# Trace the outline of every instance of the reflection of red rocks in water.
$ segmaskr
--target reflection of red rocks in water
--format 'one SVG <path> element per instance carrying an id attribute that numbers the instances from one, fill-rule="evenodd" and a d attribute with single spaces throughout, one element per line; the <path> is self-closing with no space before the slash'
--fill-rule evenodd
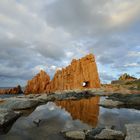
<path id="1" fill-rule="evenodd" d="M 96 127 L 97 123 L 98 123 L 99 107 L 98 105 L 99 101 L 99 97 L 92 97 L 94 98 L 87 99 L 83 99 L 76 101 L 78 100 L 68 100 L 60 101 L 56 101 L 56 105 L 60 106 L 70 113 L 73 119 L 78 119 L 94 127 Z"/>

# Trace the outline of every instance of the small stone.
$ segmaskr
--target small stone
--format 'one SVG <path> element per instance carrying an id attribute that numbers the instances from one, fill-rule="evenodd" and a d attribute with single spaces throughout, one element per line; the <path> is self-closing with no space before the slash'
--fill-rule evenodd
<path id="1" fill-rule="evenodd" d="M 41 120 L 42 119 L 36 119 L 32 121 L 34 122 L 33 123 L 38 127 L 39 127 Z"/>
<path id="2" fill-rule="evenodd" d="M 69 139 L 76 140 L 84 140 L 85 138 L 85 133 L 84 132 L 79 130 L 80 131 L 69 131 L 65 133 L 65 137 Z"/>

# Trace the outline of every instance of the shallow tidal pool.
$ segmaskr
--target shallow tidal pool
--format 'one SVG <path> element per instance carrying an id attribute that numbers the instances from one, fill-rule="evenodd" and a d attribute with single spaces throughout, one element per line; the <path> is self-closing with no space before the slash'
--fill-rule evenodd
<path id="1" fill-rule="evenodd" d="M 68 100 L 52 102 L 48 102 L 47 104 L 38 106 L 32 113 L 27 116 L 23 116 L 18 119 L 14 124 L 11 129 L 6 135 L 2 135 L 0 136 L 0 140 L 54 140 L 64 140 L 63 136 L 60 133 L 60 131 L 69 130 L 90 129 L 93 128 L 97 126 L 110 126 L 114 125 L 115 129 L 120 130 L 125 132 L 125 128 L 124 125 L 130 123 L 140 122 L 140 112 L 139 110 L 131 109 L 109 109 L 97 106 L 100 100 L 100 98 L 98 97 L 94 97 L 89 99 L 73 100 Z M 33 122 L 37 120 L 41 120 L 38 126 Z"/>

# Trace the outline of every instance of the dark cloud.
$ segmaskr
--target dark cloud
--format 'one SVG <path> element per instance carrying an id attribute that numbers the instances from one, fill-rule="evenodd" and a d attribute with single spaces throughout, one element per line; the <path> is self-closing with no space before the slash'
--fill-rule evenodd
<path id="1" fill-rule="evenodd" d="M 117 77 L 119 73 L 128 72 L 137 76 L 140 66 L 140 43 L 139 39 L 140 33 L 140 26 L 139 28 L 140 20 L 139 16 L 140 8 L 140 4 L 139 0 L 130 1 L 130 0 L 123 1 L 119 0 L 118 1 L 108 0 L 57 0 L 36 0 L 38 1 L 30 0 L 10 0 L 12 1 L 2 0 L 0 2 L 0 85 L 3 86 L 15 85 L 20 82 L 23 84 L 41 69 L 46 70 L 52 77 L 56 69 L 68 65 L 73 57 L 75 58 L 79 58 L 89 53 L 95 53 L 102 82 L 107 82 L 112 80 Z"/>

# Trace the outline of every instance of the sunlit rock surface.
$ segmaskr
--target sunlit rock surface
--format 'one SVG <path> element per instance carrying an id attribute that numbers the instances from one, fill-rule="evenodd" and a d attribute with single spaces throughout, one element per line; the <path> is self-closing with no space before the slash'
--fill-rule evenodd
<path id="1" fill-rule="evenodd" d="M 61 69 L 63 70 L 58 70 L 54 76 L 54 77 L 51 82 L 48 86 L 46 90 L 48 91 L 46 92 L 51 92 L 59 90 L 67 90 L 78 89 L 99 88 L 100 86 L 100 82 L 97 70 L 97 68 L 94 56 L 91 54 L 88 55 L 78 60 L 73 59 L 70 65 L 65 68 Z"/>
<path id="2" fill-rule="evenodd" d="M 49 93 L 57 91 L 72 90 L 81 89 L 100 88 L 100 82 L 97 70 L 97 68 L 95 60 L 94 55 L 90 54 L 78 60 L 73 59 L 70 65 L 65 68 L 61 68 L 63 69 L 61 70 L 56 71 L 56 72 L 53 79 L 50 82 L 50 77 L 45 73 L 47 72 L 42 71 L 38 74 L 31 80 L 28 81 L 25 91 L 26 94 L 37 93 L 41 93 L 46 92 L 44 93 Z"/>
<path id="3" fill-rule="evenodd" d="M 50 81 L 50 77 L 49 76 L 45 71 L 41 70 L 40 73 L 37 74 L 33 79 L 29 80 L 25 89 L 25 94 L 32 94 L 43 93 L 46 89 L 46 88 Z"/>

